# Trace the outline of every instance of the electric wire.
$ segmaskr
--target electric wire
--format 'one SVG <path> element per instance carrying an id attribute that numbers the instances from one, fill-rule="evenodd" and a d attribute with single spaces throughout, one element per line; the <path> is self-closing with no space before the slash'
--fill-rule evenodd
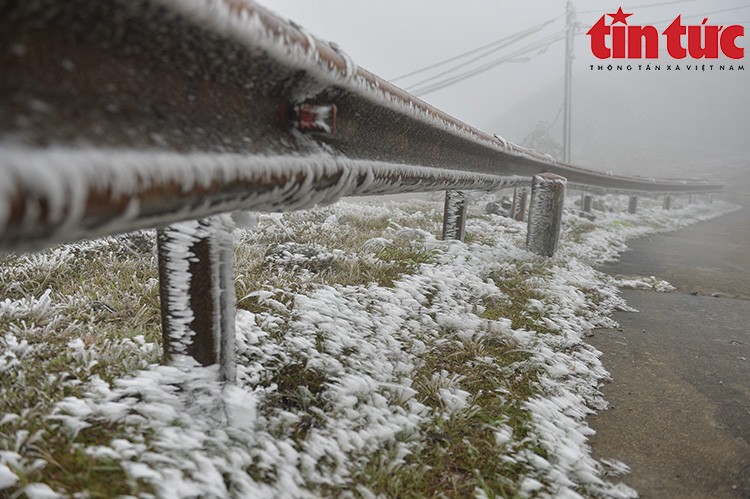
<path id="1" fill-rule="evenodd" d="M 559 119 L 565 106 L 564 102 L 560 107 L 553 121 L 546 127 L 546 131 L 548 132 L 552 129 Z"/>
<path id="2" fill-rule="evenodd" d="M 542 29 L 559 18 L 559 16 L 522 31 L 438 62 L 391 79 L 393 81 L 407 78 L 445 65 L 475 54 L 481 54 L 413 84 L 405 89 L 417 96 L 422 96 L 464 81 L 487 71 L 503 63 L 518 61 L 518 57 L 526 54 L 535 50 L 543 51 L 553 44 L 563 39 L 565 30 L 560 31 L 539 41 L 535 42 L 498 59 L 488 62 L 483 65 L 456 75 L 450 76 L 430 84 L 434 80 L 447 75 L 478 61 Z M 631 6 L 627 9 L 644 8 L 705 0 L 681 0 Z M 750 6 L 743 6 L 686 16 L 681 18 L 688 19 L 739 10 Z M 588 13 L 601 12 L 600 10 L 580 11 L 581 14 Z M 650 23 L 652 25 L 672 21 L 664 20 Z M 749 21 L 743 21 L 738 24 L 744 24 Z"/>
<path id="3" fill-rule="evenodd" d="M 512 53 L 473 69 L 424 87 L 406 89 L 417 96 L 422 96 L 466 80 L 477 75 L 485 72 L 503 63 L 516 61 L 518 56 L 537 50 L 541 52 L 545 50 L 552 44 L 557 41 L 564 39 L 564 32 L 562 31 L 551 36 L 522 48 Z"/>
<path id="4" fill-rule="evenodd" d="M 455 61 L 487 49 L 491 49 L 497 45 L 502 45 L 497 50 L 504 47 L 540 30 L 559 19 L 561 17 L 558 16 L 531 27 L 519 32 L 468 51 L 437 62 L 424 67 L 390 79 L 389 81 L 393 82 L 419 74 Z M 494 52 L 495 50 L 489 50 L 487 54 Z"/>
<path id="5" fill-rule="evenodd" d="M 664 2 L 659 3 L 645 4 L 630 6 L 626 6 L 626 10 L 627 9 L 648 8 L 676 4 L 680 4 L 689 2 L 700 1 L 706 1 L 704 0 L 674 0 L 670 1 Z M 591 9 L 593 10 L 578 11 L 579 14 L 598 13 L 603 11 L 600 9 Z"/>
<path id="6" fill-rule="evenodd" d="M 501 64 L 508 62 L 512 62 L 521 56 L 534 51 L 543 52 L 553 44 L 565 38 L 565 30 L 561 30 L 543 39 L 528 45 L 511 53 L 473 69 L 420 88 L 412 88 L 406 89 L 411 93 L 417 96 L 423 96 L 427 94 L 456 84 L 485 72 Z"/>
<path id="7" fill-rule="evenodd" d="M 484 58 L 495 52 L 507 47 L 512 44 L 538 31 L 538 29 L 534 29 L 532 33 L 529 29 L 525 32 L 514 35 L 513 39 L 494 48 L 476 57 L 472 58 L 443 71 L 417 82 L 410 84 L 409 88 L 416 88 L 438 78 L 445 76 Z"/>
<path id="8" fill-rule="evenodd" d="M 750 5 L 743 6 L 726 9 L 709 12 L 701 14 L 690 15 L 680 17 L 683 19 L 689 19 L 702 17 L 706 17 L 710 15 L 727 12 L 734 11 L 747 8 L 750 8 Z M 665 23 L 674 21 L 674 19 L 667 19 L 648 23 L 649 25 L 653 25 Z"/>

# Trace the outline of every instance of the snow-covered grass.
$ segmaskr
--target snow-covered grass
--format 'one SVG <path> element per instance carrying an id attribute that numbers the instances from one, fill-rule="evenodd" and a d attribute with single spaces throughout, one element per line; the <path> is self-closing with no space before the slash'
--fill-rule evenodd
<path id="1" fill-rule="evenodd" d="M 612 279 L 593 268 L 624 250 L 624 240 L 659 230 L 671 230 L 732 209 L 723 203 L 689 205 L 666 212 L 655 201 L 641 200 L 638 215 L 624 213 L 628 199 L 612 196 L 602 200 L 613 212 L 598 211 L 593 223 L 568 210 L 558 256 L 547 260 L 524 251 L 525 225 L 498 216 L 482 214 L 483 199 L 473 204 L 466 243 L 439 240 L 442 202 L 414 201 L 384 204 L 345 203 L 282 215 L 260 215 L 257 229 L 236 232 L 237 342 L 238 375 L 236 385 L 221 385 L 215 368 L 203 368 L 180 356 L 169 366 L 160 365 L 158 290 L 153 234 L 143 233 L 63 246 L 39 254 L 2 256 L 0 262 L 0 387 L 0 495 L 54 498 L 55 494 L 107 497 L 120 494 L 147 497 L 306 497 L 541 496 L 632 496 L 634 491 L 609 481 L 613 470 L 626 470 L 620 463 L 598 462 L 591 457 L 585 416 L 606 406 L 597 388 L 607 377 L 596 351 L 582 340 L 592 328 L 613 325 L 609 313 L 625 305 L 617 294 L 617 285 L 666 286 L 655 279 Z"/>

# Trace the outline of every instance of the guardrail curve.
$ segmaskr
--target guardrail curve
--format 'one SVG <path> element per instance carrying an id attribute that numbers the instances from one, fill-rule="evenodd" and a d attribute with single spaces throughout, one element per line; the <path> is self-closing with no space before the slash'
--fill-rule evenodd
<path id="1" fill-rule="evenodd" d="M 336 45 L 318 40 L 292 22 L 285 21 L 255 3 L 236 0 L 152 0 L 144 2 L 121 0 L 29 0 L 6 5 L 0 18 L 0 192 L 0 249 L 38 248 L 56 242 L 172 223 L 237 209 L 271 210 L 296 209 L 348 195 L 390 193 L 406 190 L 493 189 L 545 171 L 563 175 L 569 182 L 599 189 L 649 193 L 716 192 L 721 185 L 702 181 L 654 179 L 609 175 L 558 162 L 485 133 L 455 119 L 354 64 Z M 329 127 L 323 118 L 305 130 L 297 115 L 301 105 L 334 112 Z"/>
<path id="2" fill-rule="evenodd" d="M 43 248 L 59 242 L 156 227 L 165 356 L 190 355 L 205 365 L 219 362 L 224 380 L 234 378 L 234 293 L 231 218 L 224 214 L 237 210 L 274 211 L 301 209 L 347 196 L 447 190 L 444 238 L 462 238 L 466 206 L 465 190 L 488 190 L 532 184 L 531 211 L 538 213 L 535 225 L 529 220 L 529 248 L 549 257 L 556 248 L 566 184 L 593 190 L 654 194 L 718 192 L 722 185 L 703 181 L 629 177 L 602 173 L 563 163 L 482 132 L 450 116 L 357 66 L 337 45 L 318 40 L 296 24 L 280 18 L 255 3 L 238 0 L 23 0 L 0 5 L 0 252 Z M 525 210 L 526 192 L 517 196 Z"/>

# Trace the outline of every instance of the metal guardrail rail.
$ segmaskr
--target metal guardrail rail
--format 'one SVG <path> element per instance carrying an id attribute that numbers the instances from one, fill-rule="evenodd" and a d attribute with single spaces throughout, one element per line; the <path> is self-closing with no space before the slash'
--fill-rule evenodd
<path id="1" fill-rule="evenodd" d="M 143 2 L 124 0 L 27 0 L 4 4 L 0 12 L 0 248 L 6 250 L 42 247 L 60 241 L 156 226 L 238 209 L 283 210 L 307 207 L 320 202 L 332 202 L 342 196 L 453 189 L 489 189 L 520 184 L 520 178 L 547 171 L 564 176 L 568 182 L 608 190 L 656 193 L 709 192 L 720 190 L 720 185 L 701 181 L 647 179 L 604 174 L 565 164 L 486 134 L 451 117 L 357 66 L 334 44 L 319 41 L 291 22 L 282 20 L 256 4 L 235 0 L 154 0 Z M 336 115 L 307 123 L 308 131 L 299 119 L 301 105 Z"/>
<path id="2" fill-rule="evenodd" d="M 573 185 L 607 191 L 656 194 L 720 192 L 721 184 L 692 180 L 651 179 L 604 174 L 559 162 L 468 126 L 357 66 L 336 45 L 318 40 L 298 26 L 253 3 L 240 0 L 25 0 L 0 3 L 0 252 L 37 249 L 61 242 L 145 228 L 158 228 L 163 325 L 167 355 L 187 353 L 206 365 L 221 360 L 225 378 L 231 379 L 234 300 L 226 232 L 231 223 L 223 214 L 237 210 L 284 211 L 337 201 L 341 196 L 430 191 L 491 190 L 529 184 L 532 176 L 544 172 L 552 175 L 545 183 L 564 187 L 554 173 Z M 446 212 L 461 214 L 462 195 L 446 203 Z"/>

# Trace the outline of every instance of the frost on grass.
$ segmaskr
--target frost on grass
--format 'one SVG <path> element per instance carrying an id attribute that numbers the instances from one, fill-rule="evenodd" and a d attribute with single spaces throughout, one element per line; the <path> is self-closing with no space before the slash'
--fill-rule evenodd
<path id="1" fill-rule="evenodd" d="M 60 247 L 40 254 L 4 257 L 0 274 L 7 299 L 0 303 L 0 365 L 4 393 L 0 427 L 0 485 L 4 492 L 117 494 L 166 497 L 274 497 L 454 495 L 461 496 L 632 496 L 635 492 L 610 480 L 627 469 L 619 463 L 598 462 L 591 457 L 586 416 L 606 406 L 597 388 L 607 377 L 596 351 L 581 340 L 591 328 L 613 325 L 608 314 L 625 305 L 617 295 L 616 281 L 591 266 L 616 257 L 627 238 L 717 215 L 725 206 L 693 205 L 666 213 L 642 203 L 641 214 L 601 213 L 594 223 L 566 214 L 560 251 L 554 259 L 543 259 L 524 251 L 524 225 L 498 216 L 470 216 L 467 225 L 468 243 L 438 240 L 442 203 L 413 201 L 396 205 L 340 204 L 307 212 L 260 216 L 256 229 L 235 232 L 237 310 L 237 384 L 220 384 L 217 369 L 197 366 L 190 358 L 178 356 L 170 365 L 157 364 L 158 310 L 152 233 Z"/>

